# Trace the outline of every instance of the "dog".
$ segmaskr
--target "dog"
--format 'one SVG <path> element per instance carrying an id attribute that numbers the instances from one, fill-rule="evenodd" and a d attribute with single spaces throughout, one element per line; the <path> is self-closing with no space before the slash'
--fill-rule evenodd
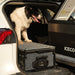
<path id="1" fill-rule="evenodd" d="M 15 23 L 15 30 L 17 34 L 18 38 L 18 42 L 21 44 L 23 44 L 23 41 L 21 39 L 21 33 L 22 31 L 22 35 L 23 37 L 25 42 L 31 42 L 33 41 L 28 38 L 27 29 L 29 28 L 31 23 L 32 23 L 32 21 L 40 23 L 39 19 L 40 21 L 42 17 L 42 15 L 40 13 L 39 9 L 35 7 L 31 6 L 24 6 L 22 7 L 16 8 L 10 15 L 11 21 Z"/>

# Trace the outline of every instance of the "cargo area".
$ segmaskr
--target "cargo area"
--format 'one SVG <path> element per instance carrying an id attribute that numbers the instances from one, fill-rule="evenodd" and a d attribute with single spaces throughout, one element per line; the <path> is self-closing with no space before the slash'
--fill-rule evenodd
<path id="1" fill-rule="evenodd" d="M 58 9 L 58 5 L 54 4 L 54 3 L 50 5 L 49 4 L 47 5 L 43 3 L 43 4 L 38 3 L 40 4 L 31 3 L 33 4 L 27 3 L 21 3 L 17 2 L 20 4 L 13 3 L 15 2 L 11 2 L 7 4 L 4 8 L 5 14 L 6 12 L 6 17 L 8 20 L 10 24 L 10 26 L 14 31 L 15 27 L 15 23 L 11 21 L 10 16 L 10 15 L 14 10 L 16 8 L 23 7 L 25 5 L 30 5 L 34 7 L 37 7 L 40 11 L 42 15 L 41 23 L 33 22 L 32 22 L 30 26 L 27 30 L 28 36 L 30 40 L 31 38 L 33 42 L 41 43 L 48 44 L 48 24 L 54 15 L 57 9 Z M 23 37 L 20 38 L 23 40 Z"/>
<path id="2" fill-rule="evenodd" d="M 64 34 L 65 37 L 64 38 L 65 40 L 58 41 L 57 39 L 61 38 L 62 39 L 63 39 L 62 37 L 64 35 L 55 35 L 57 34 L 53 30 L 55 26 L 52 26 L 57 24 L 53 23 L 55 21 L 52 21 L 52 19 L 56 14 L 58 10 L 60 5 L 55 3 L 36 3 L 32 2 L 34 3 L 24 2 L 10 2 L 8 3 L 4 6 L 4 7 L 3 11 L 10 26 L 14 33 L 16 34 L 15 29 L 15 23 L 11 21 L 10 16 L 10 15 L 14 10 L 16 8 L 22 7 L 28 5 L 30 5 L 38 8 L 40 11 L 43 17 L 42 18 L 41 23 L 33 22 L 32 22 L 30 26 L 27 30 L 28 35 L 29 39 L 30 39 L 34 42 L 32 43 L 34 46 L 31 46 L 28 48 L 29 47 L 25 47 L 25 49 L 29 49 L 30 48 L 34 50 L 36 48 L 34 47 L 36 45 L 37 47 L 36 51 L 34 52 L 32 51 L 30 52 L 36 56 L 42 55 L 40 56 L 44 55 L 42 51 L 41 52 L 41 53 L 38 52 L 39 51 L 41 50 L 38 48 L 40 47 L 42 49 L 41 47 L 43 47 L 43 50 L 45 46 L 43 45 L 47 45 L 45 49 L 46 49 L 48 45 L 51 46 L 53 46 L 53 48 L 51 47 L 48 49 L 53 50 L 51 49 L 56 50 L 58 48 L 60 49 L 59 45 L 61 46 L 63 46 L 59 44 L 63 41 L 63 43 L 64 43 L 66 39 L 67 42 L 66 36 Z M 30 72 L 26 74 L 29 75 L 50 75 L 48 74 L 55 75 L 74 75 L 75 73 L 75 67 L 66 65 L 63 63 L 56 61 L 56 60 L 54 56 L 54 55 L 50 54 L 52 55 L 50 56 L 55 59 L 55 65 L 53 60 L 53 59 L 51 59 L 52 62 L 49 61 L 48 63 L 50 62 L 52 67 L 54 65 L 55 67 L 49 70 L 50 69 L 46 70 L 37 72 L 37 71 L 33 73 L 34 72 Z M 24 65 L 25 60 L 21 60 L 26 58 L 23 57 L 25 57 L 24 55 L 24 51 L 23 47 L 21 45 L 19 46 L 18 44 L 18 49 L 17 62 L 20 68 L 24 73 L 25 71 L 24 72 L 25 68 L 25 63 Z M 61 55 L 60 50 L 58 51 L 53 51 L 54 53 L 57 52 L 56 53 L 60 53 Z M 71 57 L 75 57 L 74 53 L 71 53 Z M 46 55 L 50 55 L 47 53 L 45 54 L 49 59 L 50 57 Z M 17 35 L 15 36 L 13 42 L 16 38 L 17 39 Z M 21 73 L 17 73 L 16 75 L 21 75 Z M 38 44 L 42 44 L 41 46 L 38 47 Z M 24 39 L 21 35 L 21 39 L 24 40 Z M 35 59 L 41 59 L 41 57 L 37 58 Z M 18 42 L 15 41 L 15 43 L 19 44 L 18 43 Z M 22 48 L 23 50 L 19 50 Z M 52 53 L 50 51 L 48 52 Z M 55 53 L 55 56 L 57 55 Z M 34 57 L 34 56 L 30 55 L 33 57 Z M 43 58 L 46 59 L 46 57 Z M 68 36 L 67 37 L 69 40 Z M 56 48 L 54 47 L 57 46 Z M 59 32 L 57 33 L 59 34 Z M 60 38 L 59 36 L 60 36 L 61 36 Z M 38 51 L 37 51 L 37 48 L 38 50 Z M 62 30 L 62 27 L 61 28 Z M 64 55 L 64 52 L 63 53 Z M 67 55 L 68 57 L 68 54 Z"/>

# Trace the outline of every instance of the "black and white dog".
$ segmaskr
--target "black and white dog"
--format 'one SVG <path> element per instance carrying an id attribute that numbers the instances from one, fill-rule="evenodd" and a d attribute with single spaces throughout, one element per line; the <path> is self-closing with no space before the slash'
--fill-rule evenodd
<path id="1" fill-rule="evenodd" d="M 42 17 L 39 11 L 36 7 L 28 6 L 23 6 L 25 7 L 20 7 L 15 9 L 10 15 L 11 20 L 14 22 L 15 22 L 15 30 L 17 34 L 18 38 L 18 41 L 21 45 L 23 42 L 21 39 L 21 33 L 22 31 L 22 35 L 24 39 L 24 41 L 28 42 L 32 42 L 33 41 L 29 39 L 27 34 L 27 30 L 32 22 L 32 21 L 40 23 L 39 19 L 43 18 Z"/>

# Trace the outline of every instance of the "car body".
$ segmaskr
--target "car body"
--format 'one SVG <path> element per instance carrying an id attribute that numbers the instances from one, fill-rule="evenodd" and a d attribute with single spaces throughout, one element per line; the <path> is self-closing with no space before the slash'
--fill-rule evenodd
<path id="1" fill-rule="evenodd" d="M 15 8 L 11 6 L 16 6 L 14 7 L 19 6 L 17 7 L 22 6 L 26 4 L 31 4 L 35 6 L 38 6 L 40 9 L 40 5 L 41 6 L 43 10 L 43 5 L 45 9 L 46 8 L 49 7 L 55 14 L 52 13 L 51 15 L 54 15 L 50 21 L 51 22 L 48 22 L 49 27 L 50 27 L 52 27 L 48 29 L 49 32 L 53 32 L 51 28 L 53 27 L 49 25 L 51 24 L 52 25 L 51 21 L 54 20 L 60 21 L 62 23 L 64 19 L 64 21 L 68 21 L 68 20 L 70 16 L 74 10 L 75 6 L 75 0 L 68 0 L 70 1 L 66 0 L 63 0 L 60 2 L 61 1 L 57 2 L 57 0 L 54 4 L 54 2 L 48 2 L 50 3 L 42 1 L 40 2 L 39 0 L 39 4 L 37 0 L 36 1 L 32 0 L 33 1 L 29 1 L 25 0 L 27 1 L 19 0 L 20 1 L 16 0 L 17 1 L 13 0 L 0 0 L 0 31 L 1 33 L 5 31 L 11 31 L 12 33 L 9 38 L 10 38 L 10 41 L 6 41 L 8 40 L 2 42 L 0 45 L 0 75 L 8 75 L 15 74 L 21 72 L 22 72 L 18 66 L 18 47 L 17 36 L 12 27 L 11 26 L 12 22 L 11 24 L 11 21 L 10 21 L 8 16 L 11 11 L 11 8 Z M 63 55 L 59 53 L 57 51 L 56 54 L 56 58 L 59 59 L 67 61 L 65 60 L 67 59 L 65 56 L 67 55 L 64 55 L 64 56 L 64 58 L 66 58 L 66 59 L 64 59 L 62 58 L 63 56 Z M 53 44 L 54 39 L 53 41 L 51 40 L 49 40 L 50 45 L 58 46 L 55 44 Z M 55 36 L 53 36 L 49 33 L 51 35 L 47 37 L 52 38 Z M 74 60 L 75 59 L 75 57 L 71 58 Z M 72 49 L 75 50 L 74 48 L 71 49 L 70 47 L 71 51 Z M 68 61 L 68 62 L 72 62 L 70 61 L 72 60 Z M 74 65 L 75 65 L 75 61 L 74 61 Z M 55 23 L 57 22 L 52 21 Z M 68 49 L 67 47 L 66 50 Z M 60 9 L 59 7 L 60 5 Z M 60 58 L 58 57 L 62 57 Z M 74 53 L 75 55 L 75 52 Z"/>

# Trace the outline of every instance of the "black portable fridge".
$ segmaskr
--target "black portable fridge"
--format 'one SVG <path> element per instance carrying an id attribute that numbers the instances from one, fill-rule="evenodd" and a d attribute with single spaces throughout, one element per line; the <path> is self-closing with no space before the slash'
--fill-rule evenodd
<path id="1" fill-rule="evenodd" d="M 53 46 L 55 46 L 56 57 L 56 61 L 69 65 L 75 67 L 75 22 L 65 21 L 58 21 L 52 20 L 48 25 L 48 30 L 49 40 L 49 44 Z"/>
<path id="2" fill-rule="evenodd" d="M 18 55 L 19 59 L 18 58 L 19 63 L 18 63 L 20 68 L 25 71 L 27 72 L 30 71 L 36 71 L 43 70 L 51 68 L 55 66 L 55 54 L 54 50 L 55 52 L 55 47 L 54 46 L 46 45 L 38 43 L 33 43 L 35 42 L 29 43 L 25 42 L 27 43 L 25 43 L 21 45 L 20 43 L 19 47 L 19 51 Z"/>

